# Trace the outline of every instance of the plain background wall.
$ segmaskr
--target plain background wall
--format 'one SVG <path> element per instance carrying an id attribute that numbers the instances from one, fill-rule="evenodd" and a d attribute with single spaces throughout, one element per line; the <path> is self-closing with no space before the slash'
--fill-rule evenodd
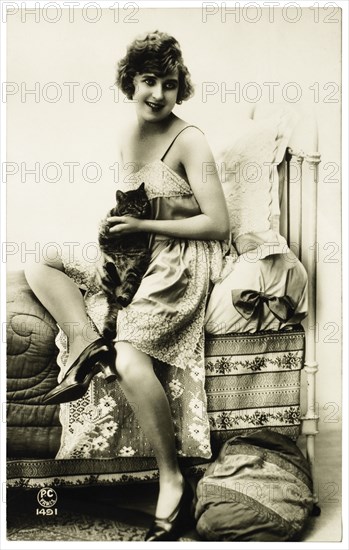
<path id="1" fill-rule="evenodd" d="M 100 20 L 95 10 L 70 12 L 74 22 L 69 22 L 68 10 L 62 10 L 60 21 L 52 22 L 60 14 L 53 9 L 35 16 L 21 12 L 9 16 L 7 31 L 7 80 L 11 94 L 7 98 L 7 161 L 10 169 L 19 171 L 7 177 L 7 213 L 8 269 L 23 268 L 25 261 L 45 251 L 47 242 L 77 242 L 86 247 L 86 254 L 93 260 L 96 237 L 96 224 L 113 202 L 116 185 L 111 167 L 118 162 L 117 143 L 122 137 L 122 128 L 133 115 L 133 105 L 113 88 L 116 61 L 125 54 L 126 45 L 139 33 L 157 29 L 173 34 L 179 41 L 196 87 L 194 98 L 175 109 L 177 115 L 205 129 L 214 148 L 220 141 L 228 143 L 230 135 L 255 105 L 251 83 L 260 91 L 260 101 L 271 102 L 269 83 L 274 82 L 275 102 L 281 101 L 302 111 L 301 126 L 297 131 L 298 144 L 310 153 L 316 148 L 307 120 L 316 115 L 319 132 L 318 148 L 321 153 L 318 212 L 318 353 L 319 367 L 317 398 L 322 429 L 337 427 L 340 419 L 341 389 L 341 223 L 340 128 L 341 29 L 339 9 L 268 10 L 246 9 L 234 14 L 217 10 L 213 2 L 206 16 L 200 8 L 154 9 L 102 9 Z M 25 167 L 32 169 L 39 162 L 39 182 L 30 174 L 25 175 Z M 79 163 L 70 182 L 67 163 Z M 98 163 L 101 172 L 98 181 L 92 182 L 97 172 L 87 163 Z M 46 163 L 57 163 L 61 174 L 48 167 Z M 222 94 L 224 87 L 228 90 L 236 89 L 236 94 Z M 98 101 L 93 101 L 97 90 L 101 95 Z M 36 87 L 37 95 L 26 93 Z M 211 95 L 204 95 L 203 90 L 211 90 Z"/>

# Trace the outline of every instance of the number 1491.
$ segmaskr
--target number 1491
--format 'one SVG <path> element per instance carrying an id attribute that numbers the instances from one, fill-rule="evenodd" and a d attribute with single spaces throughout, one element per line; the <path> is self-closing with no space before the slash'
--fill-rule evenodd
<path id="1" fill-rule="evenodd" d="M 49 516 L 57 515 L 57 508 L 47 508 L 49 509 L 41 508 L 36 508 L 36 515 L 40 515 Z"/>

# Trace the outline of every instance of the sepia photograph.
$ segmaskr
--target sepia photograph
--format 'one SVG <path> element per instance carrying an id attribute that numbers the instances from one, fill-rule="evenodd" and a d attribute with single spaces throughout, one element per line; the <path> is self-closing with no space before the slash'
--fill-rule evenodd
<path id="1" fill-rule="evenodd" d="M 348 6 L 346 2 L 222 1 L 49 1 L 1 2 L 2 119 L 1 128 L 1 397 L 1 548 L 85 547 L 90 542 L 106 548 L 159 542 L 199 548 L 229 542 L 251 549 L 273 541 L 281 547 L 312 548 L 314 543 L 326 543 L 326 548 L 347 548 L 347 343 L 347 246 Z"/>

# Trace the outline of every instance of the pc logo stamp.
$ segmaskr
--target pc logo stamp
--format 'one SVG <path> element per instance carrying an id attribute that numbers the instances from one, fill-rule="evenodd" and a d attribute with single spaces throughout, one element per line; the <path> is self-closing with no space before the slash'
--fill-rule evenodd
<path id="1" fill-rule="evenodd" d="M 37 496 L 37 500 L 40 506 L 44 508 L 52 508 L 56 504 L 58 499 L 57 494 L 55 490 L 51 488 L 44 488 L 40 489 Z"/>

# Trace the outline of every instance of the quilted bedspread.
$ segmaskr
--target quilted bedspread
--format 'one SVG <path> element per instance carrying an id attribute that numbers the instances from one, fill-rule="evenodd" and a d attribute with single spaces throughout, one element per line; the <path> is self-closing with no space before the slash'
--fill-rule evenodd
<path id="1" fill-rule="evenodd" d="M 57 354 L 54 338 L 57 332 L 57 326 L 54 320 L 41 304 L 36 300 L 25 279 L 23 272 L 12 272 L 7 275 L 7 456 L 12 457 L 54 457 L 59 447 L 61 428 L 59 420 L 59 407 L 43 405 L 41 401 L 42 397 L 56 384 L 58 369 L 55 358 Z"/>

